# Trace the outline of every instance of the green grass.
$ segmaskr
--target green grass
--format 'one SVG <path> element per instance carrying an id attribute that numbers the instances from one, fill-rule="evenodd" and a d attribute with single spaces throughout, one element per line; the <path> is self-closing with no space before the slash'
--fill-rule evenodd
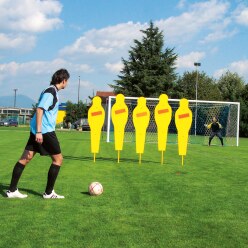
<path id="1" fill-rule="evenodd" d="M 117 164 L 117 155 L 114 149 L 114 144 L 102 141 L 100 151 L 94 164 L 90 148 L 89 132 L 57 132 L 64 156 L 64 162 L 56 184 L 56 191 L 60 194 L 65 194 L 66 200 L 43 200 L 42 196 L 46 183 L 47 172 L 51 163 L 49 157 L 41 157 L 37 155 L 24 171 L 19 184 L 20 191 L 29 195 L 28 199 L 9 199 L 5 198 L 5 192 L 8 187 L 13 167 L 21 154 L 28 138 L 28 129 L 22 128 L 0 128 L 0 155 L 1 159 L 0 168 L 0 218 L 1 232 L 0 247 L 84 247 L 88 248 L 137 247 L 230 247 L 248 247 L 248 225 L 247 221 L 248 209 L 248 187 L 247 180 L 248 176 L 247 159 L 248 139 L 240 139 L 240 147 L 230 147 L 189 145 L 183 168 L 177 152 L 177 144 L 168 144 L 164 164 L 160 165 L 160 154 L 157 150 L 156 144 L 146 144 L 141 166 L 139 165 L 134 143 L 124 143 L 124 149 L 121 153 L 121 162 Z M 101 196 L 93 197 L 87 194 L 88 184 L 93 181 L 101 182 L 104 188 L 104 192 Z"/>

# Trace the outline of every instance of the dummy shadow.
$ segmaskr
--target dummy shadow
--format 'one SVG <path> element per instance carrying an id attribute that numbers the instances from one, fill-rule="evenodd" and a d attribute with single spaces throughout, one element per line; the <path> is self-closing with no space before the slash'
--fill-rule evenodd
<path id="1" fill-rule="evenodd" d="M 63 158 L 66 160 L 71 160 L 88 161 L 86 162 L 91 161 L 93 162 L 93 156 L 89 157 L 91 156 L 73 156 L 63 155 Z M 96 157 L 96 162 L 99 161 L 109 161 L 118 163 L 117 162 L 117 158 L 98 157 Z M 120 159 L 120 163 L 123 162 L 134 163 L 138 163 L 138 156 L 137 159 L 122 158 Z M 142 159 L 142 163 L 151 163 L 160 164 L 160 162 L 145 160 Z"/>

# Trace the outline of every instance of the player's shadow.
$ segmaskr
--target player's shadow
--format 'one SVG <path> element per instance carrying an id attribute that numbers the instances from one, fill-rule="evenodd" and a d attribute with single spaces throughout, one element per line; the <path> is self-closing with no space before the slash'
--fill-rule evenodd
<path id="1" fill-rule="evenodd" d="M 186 171 L 176 171 L 176 175 L 178 176 L 183 175 L 185 175 L 189 173 Z"/>
<path id="2" fill-rule="evenodd" d="M 42 194 L 33 190 L 28 189 L 24 188 L 17 188 L 21 191 L 23 191 L 29 194 L 30 194 L 38 196 L 42 196 Z M 0 194 L 4 197 L 6 197 L 6 192 L 9 188 L 9 185 L 1 184 L 0 182 Z"/>
<path id="3" fill-rule="evenodd" d="M 63 155 L 64 160 L 65 159 L 71 160 L 88 161 L 86 162 L 91 161 L 93 162 L 93 157 L 85 156 L 76 157 L 74 156 Z M 96 157 L 96 161 L 109 161 L 118 163 L 117 162 L 117 158 L 98 157 Z M 120 161 L 121 162 L 138 163 L 138 158 L 136 159 L 125 158 L 121 158 Z M 160 162 L 145 160 L 142 159 L 142 163 L 151 163 L 151 162 L 156 164 L 159 163 L 160 165 Z"/>

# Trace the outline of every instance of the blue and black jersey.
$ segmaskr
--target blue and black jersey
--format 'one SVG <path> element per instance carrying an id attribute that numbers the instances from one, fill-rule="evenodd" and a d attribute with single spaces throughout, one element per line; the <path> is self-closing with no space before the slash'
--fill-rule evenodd
<path id="1" fill-rule="evenodd" d="M 44 112 L 42 119 L 42 134 L 50 132 L 55 131 L 56 122 L 59 105 L 58 91 L 56 87 L 53 85 L 51 85 L 42 92 L 39 99 L 37 108 L 41 108 L 45 111 Z M 36 135 L 36 112 L 32 119 L 30 125 L 31 132 Z"/>

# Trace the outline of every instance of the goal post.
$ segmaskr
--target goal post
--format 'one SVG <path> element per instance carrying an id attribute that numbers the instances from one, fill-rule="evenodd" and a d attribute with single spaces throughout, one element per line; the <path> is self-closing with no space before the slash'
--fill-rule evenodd
<path id="1" fill-rule="evenodd" d="M 239 146 L 239 130 L 240 108 L 240 102 L 234 102 L 209 101 L 199 100 L 189 100 L 189 107 L 191 110 L 193 115 L 191 128 L 189 132 L 189 143 L 207 145 L 210 132 L 204 125 L 211 123 L 213 117 L 216 117 L 223 127 L 222 129 L 222 133 L 224 140 L 224 144 L 230 146 Z M 147 129 L 146 138 L 146 143 L 157 143 L 157 126 L 156 126 L 154 110 L 159 101 L 159 98 L 146 98 L 146 104 L 150 112 L 150 121 Z M 124 142 L 135 142 L 135 130 L 132 119 L 132 114 L 134 109 L 137 105 L 137 101 L 138 97 L 125 97 L 125 102 L 128 108 L 128 120 L 125 129 Z M 172 109 L 172 118 L 168 130 L 168 134 L 167 143 L 177 143 L 177 132 L 174 117 L 175 113 L 179 106 L 180 99 L 169 99 L 168 101 Z M 111 109 L 115 101 L 116 96 L 109 96 L 107 107 L 107 142 L 114 141 L 113 128 L 113 124 L 111 118 Z M 219 144 L 217 138 L 214 138 L 211 144 Z"/>

